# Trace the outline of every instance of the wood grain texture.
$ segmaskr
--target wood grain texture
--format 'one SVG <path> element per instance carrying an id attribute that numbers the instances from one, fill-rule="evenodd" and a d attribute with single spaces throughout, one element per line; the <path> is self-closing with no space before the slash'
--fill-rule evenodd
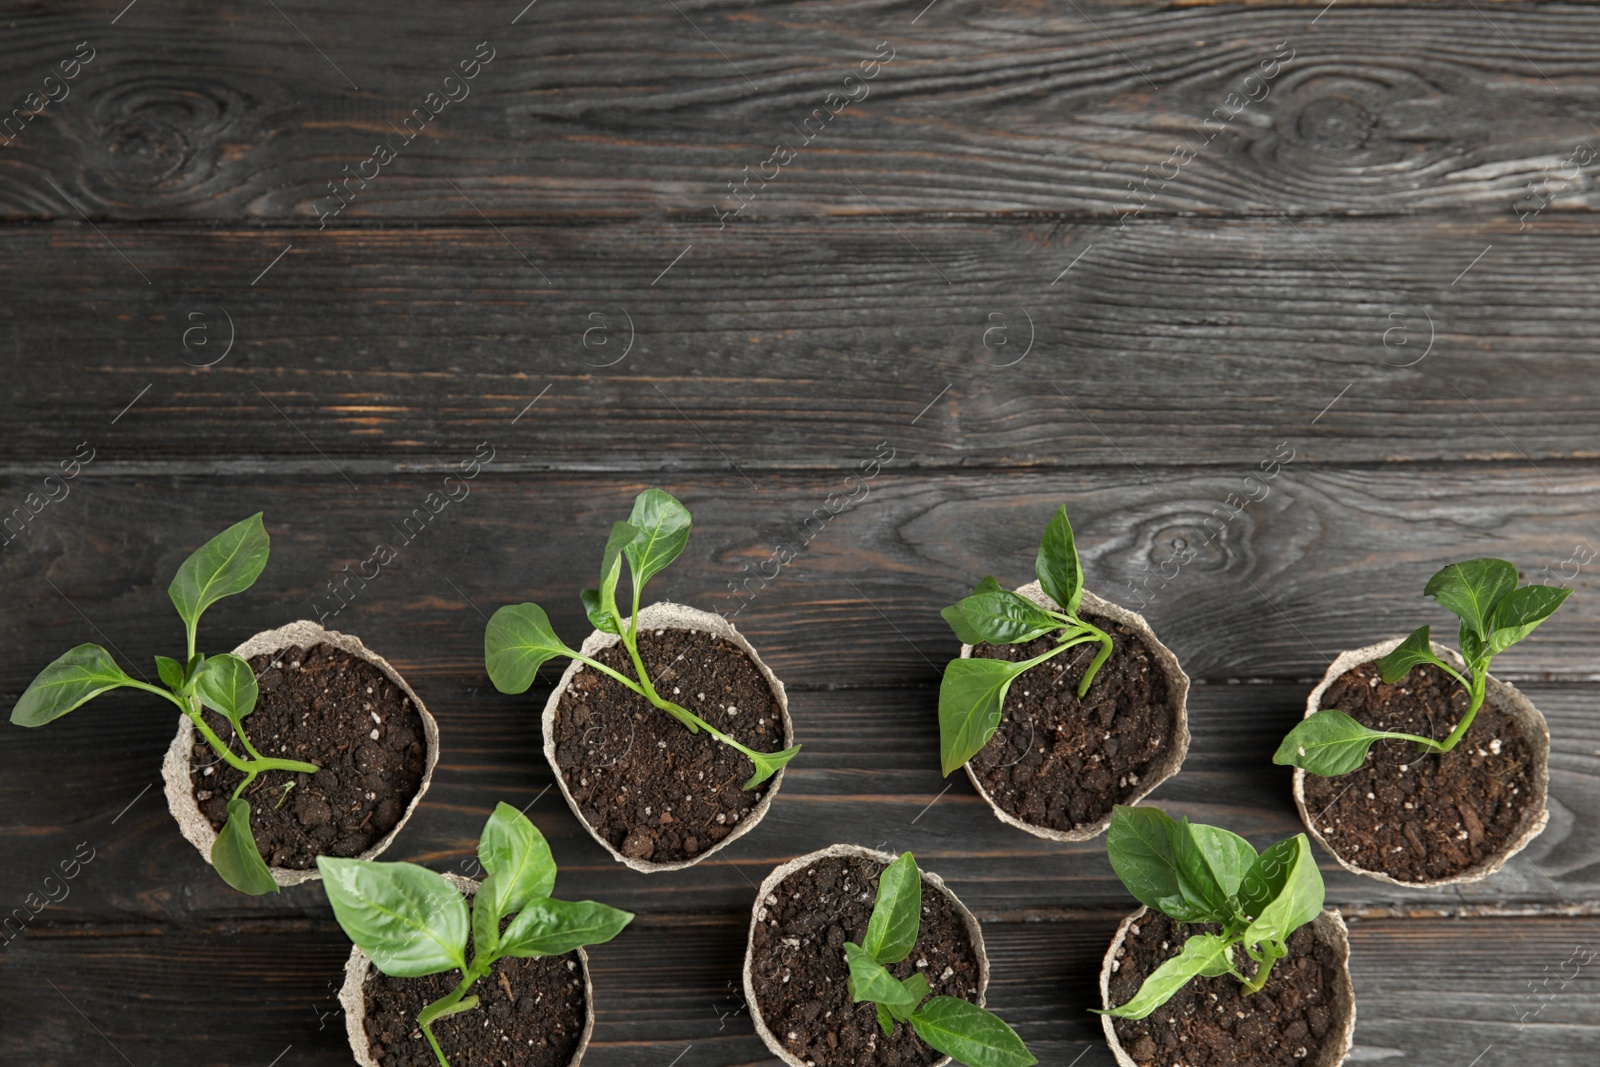
<path id="1" fill-rule="evenodd" d="M 383 469 L 456 460 L 482 440 L 529 442 L 517 461 L 527 467 L 629 471 L 823 469 L 851 465 L 889 438 L 902 465 L 1006 468 L 1255 465 L 1288 439 L 1300 462 L 1340 464 L 1483 458 L 1543 463 L 1595 458 L 1600 425 L 1593 344 L 1600 331 L 1600 252 L 1587 221 L 1561 216 L 1518 235 L 1515 224 L 1425 220 L 1165 220 L 1132 225 L 858 219 L 737 231 L 709 244 L 700 228 L 654 223 L 331 233 L 66 226 L 0 229 L 0 276 L 27 298 L 0 305 L 0 349 L 25 366 L 0 402 L 9 431 L 6 463 L 19 473 L 66 459 L 85 438 L 104 448 L 101 462 L 161 470 L 364 461 Z"/>
<path id="2" fill-rule="evenodd" d="M 706 220 L 737 205 L 727 184 L 766 171 L 744 219 L 888 213 L 1043 213 L 1114 218 L 1138 207 L 1148 214 L 1389 214 L 1466 206 L 1509 216 L 1533 194 L 1560 211 L 1594 208 L 1592 175 L 1564 163 L 1578 145 L 1600 146 L 1593 124 L 1598 61 L 1582 43 L 1600 33 L 1600 14 L 1585 5 L 1423 4 L 1385 5 L 1378 27 L 1368 7 L 1280 4 L 1151 7 L 1119 3 L 1072 6 L 945 0 L 923 14 L 924 3 L 634 5 L 620 1 L 540 4 L 512 24 L 522 4 L 453 4 L 449 18 L 426 4 L 394 4 L 378 24 L 361 5 L 145 5 L 108 26 L 102 7 L 76 3 L 29 10 L 10 20 L 2 100 L 16 108 L 86 38 L 98 52 L 62 101 L 46 108 L 0 156 L 0 210 L 13 219 L 76 218 L 63 193 L 95 218 L 317 221 L 345 172 L 378 175 L 355 195 L 343 218 L 415 220 L 681 214 Z M 485 40 L 496 57 L 407 144 L 401 126 Z M 895 57 L 870 81 L 845 82 L 883 43 Z M 1275 78 L 1247 80 L 1275 55 L 1293 55 Z M 386 142 L 398 157 L 382 169 L 358 167 Z M 768 163 L 780 143 L 798 153 L 786 166 Z M 1173 163 L 1176 145 L 1190 145 L 1193 162 Z"/>

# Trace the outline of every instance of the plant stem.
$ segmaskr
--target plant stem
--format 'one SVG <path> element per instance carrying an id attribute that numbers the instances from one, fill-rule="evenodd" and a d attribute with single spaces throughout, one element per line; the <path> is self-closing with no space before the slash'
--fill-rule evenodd
<path id="1" fill-rule="evenodd" d="M 1092 661 L 1080 682 L 1077 693 L 1080 700 L 1085 696 L 1096 675 L 1112 653 L 1114 648 L 1112 638 L 1104 631 L 1081 620 L 1076 621 L 1096 640 L 1100 642 L 1101 648 Z"/>
<path id="2" fill-rule="evenodd" d="M 1434 743 L 1440 752 L 1448 752 L 1456 746 L 1470 727 L 1485 700 L 1486 693 L 1487 663 L 1479 667 L 1472 668 L 1472 680 L 1470 684 L 1462 680 L 1463 685 L 1468 689 L 1470 700 L 1469 709 L 1462 719 L 1443 742 Z M 1459 681 L 1461 675 L 1456 675 Z"/>
<path id="3" fill-rule="evenodd" d="M 316 773 L 319 768 L 313 764 L 297 761 L 259 756 L 245 741 L 247 748 L 255 758 L 250 760 L 243 759 L 231 751 L 205 722 L 198 709 L 187 701 L 168 691 L 135 679 L 129 679 L 127 684 L 163 697 L 176 704 L 191 721 L 215 752 L 233 768 L 247 774 L 256 774 L 269 770 L 283 770 L 304 773 Z M 244 739 L 243 733 L 239 730 L 239 736 Z"/>
<path id="4" fill-rule="evenodd" d="M 468 1010 L 478 1005 L 477 996 L 465 997 L 466 992 L 480 976 L 474 968 L 467 970 L 461 983 L 447 995 L 425 1006 L 418 1014 L 419 1024 L 440 1064 L 444 1067 L 450 1067 L 431 1029 L 431 1023 L 440 1017 Z"/>

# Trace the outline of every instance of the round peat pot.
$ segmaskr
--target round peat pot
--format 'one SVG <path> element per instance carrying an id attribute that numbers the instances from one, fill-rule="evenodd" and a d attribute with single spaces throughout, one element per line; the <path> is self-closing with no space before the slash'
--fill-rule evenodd
<path id="1" fill-rule="evenodd" d="M 284 887 L 320 878 L 315 854 L 374 860 L 385 851 L 414 812 L 428 788 L 439 756 L 438 727 L 420 699 L 393 667 L 356 639 L 307 620 L 255 635 L 233 650 L 256 670 L 259 692 L 256 708 L 243 722 L 247 735 L 263 756 L 300 759 L 322 768 L 314 775 L 272 770 L 261 775 L 243 795 L 252 805 L 252 832 L 276 883 Z M 183 834 L 209 863 L 212 846 L 226 819 L 225 804 L 243 776 L 217 757 L 187 716 L 180 715 L 178 730 L 161 766 L 168 805 Z M 205 710 L 208 724 L 237 751 L 241 750 L 230 724 L 215 711 Z"/>
<path id="2" fill-rule="evenodd" d="M 844 941 L 862 942 L 875 903 L 878 875 L 896 856 L 859 846 L 834 845 L 779 865 L 763 880 L 755 901 L 743 974 L 743 990 L 755 1029 L 775 1056 L 791 1067 L 868 1067 L 883 1062 L 941 1067 L 952 1060 L 921 1043 L 909 1025 L 897 1025 L 890 1039 L 879 1029 L 874 1004 L 853 1002 L 849 993 Z M 927 976 L 932 996 L 949 995 L 983 1006 L 990 970 L 979 924 L 938 876 L 923 870 L 922 923 L 915 946 L 906 960 L 889 968 L 894 977 L 904 978 L 918 970 Z"/>
<path id="3" fill-rule="evenodd" d="M 593 993 L 586 952 L 581 947 L 565 955 L 530 959 L 503 957 L 469 991 L 482 999 L 476 1008 L 435 1020 L 432 1028 L 452 1067 L 578 1067 L 587 1048 L 594 1025 Z M 378 972 L 362 949 L 352 946 L 339 998 L 354 1059 L 362 1067 L 436 1067 L 437 1061 L 415 1019 L 421 1007 L 447 994 L 461 979 L 459 972 L 415 978 L 395 978 Z M 468 898 L 477 891 L 479 883 L 447 872 L 444 876 Z"/>
<path id="4" fill-rule="evenodd" d="M 1271 976 L 1260 993 L 1244 997 L 1239 980 L 1229 975 L 1194 978 L 1144 1019 L 1132 1020 L 1100 1016 L 1106 1039 L 1120 1067 L 1161 1067 L 1178 1062 L 1193 1067 L 1232 1067 L 1237 1064 L 1292 1063 L 1306 1067 L 1337 1067 L 1344 1062 L 1352 1046 L 1356 1011 L 1353 987 L 1348 966 L 1348 930 L 1337 909 L 1328 909 L 1289 937 L 1289 954 L 1276 962 Z M 1099 981 L 1103 1009 L 1129 1001 L 1142 983 L 1161 963 L 1178 955 L 1187 936 L 1215 928 L 1186 926 L 1143 906 L 1122 921 L 1104 959 Z"/>
<path id="5" fill-rule="evenodd" d="M 693 733 L 671 715 L 609 677 L 572 660 L 543 711 L 544 751 L 567 803 L 591 835 L 617 860 L 640 872 L 676 870 L 693 865 L 751 830 L 766 815 L 783 779 L 782 770 L 754 791 L 740 789 L 752 772 L 749 759 L 701 731 Z M 776 752 L 794 744 L 784 685 L 759 658 L 751 644 L 723 617 L 666 601 L 643 608 L 638 617 L 640 655 L 656 691 L 757 751 Z M 618 635 L 596 630 L 584 641 L 580 652 L 632 679 L 636 671 Z"/>
<path id="6" fill-rule="evenodd" d="M 1412 742 L 1379 740 L 1360 769 L 1325 779 L 1296 768 L 1293 788 L 1295 801 L 1310 835 L 1347 870 L 1407 887 L 1429 887 L 1476 881 L 1492 875 L 1542 831 L 1547 823 L 1549 730 L 1543 715 L 1520 690 L 1489 676 L 1484 701 L 1472 725 L 1451 752 L 1418 754 Z M 1384 685 L 1375 662 L 1404 640 L 1399 637 L 1338 655 L 1307 700 L 1306 715 L 1336 707 L 1368 726 L 1443 740 L 1469 707 L 1469 696 L 1457 681 L 1434 665 L 1418 665 L 1397 685 Z M 1433 653 L 1463 672 L 1462 659 L 1453 649 L 1434 643 Z"/>
<path id="7" fill-rule="evenodd" d="M 1072 842 L 1093 839 L 1108 829 L 1115 804 L 1133 805 L 1179 771 L 1189 746 L 1186 706 L 1189 680 L 1174 654 L 1158 640 L 1143 616 L 1084 591 L 1080 614 L 1112 635 L 1114 648 L 1081 704 L 1075 690 L 1099 645 L 1081 645 L 1028 670 L 1009 686 L 997 734 L 964 767 L 975 788 L 1001 821 L 1048 840 Z M 1023 646 L 991 646 L 1015 662 L 1043 652 L 1054 639 L 1047 635 Z M 1060 609 L 1035 581 L 1014 591 L 1052 611 Z M 975 646 L 963 644 L 960 655 L 970 659 Z"/>

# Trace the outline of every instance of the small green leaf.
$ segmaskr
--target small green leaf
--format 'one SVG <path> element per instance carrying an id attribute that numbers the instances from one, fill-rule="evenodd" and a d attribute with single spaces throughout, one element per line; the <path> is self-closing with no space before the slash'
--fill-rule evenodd
<path id="1" fill-rule="evenodd" d="M 554 887 L 557 869 L 547 842 L 535 825 L 515 808 L 500 802 L 484 826 L 478 848 L 478 858 L 484 869 L 493 877 L 494 891 L 489 898 L 493 903 L 496 918 L 521 910 L 533 900 L 549 897 Z M 486 879 L 478 894 L 479 900 L 483 899 L 490 884 Z"/>
<path id="2" fill-rule="evenodd" d="M 603 552 L 600 586 L 598 592 L 600 606 L 604 612 L 620 618 L 622 614 L 616 603 L 616 588 L 620 579 L 624 549 L 641 535 L 639 529 L 628 522 L 619 522 L 614 523 Z"/>
<path id="3" fill-rule="evenodd" d="M 1268 851 L 1272 857 L 1270 862 L 1282 864 L 1284 868 L 1281 885 L 1269 901 L 1259 907 L 1255 919 L 1245 931 L 1243 941 L 1247 948 L 1264 942 L 1275 946 L 1274 956 L 1283 956 L 1287 939 L 1298 928 L 1314 920 L 1323 910 L 1325 895 L 1324 884 L 1312 854 L 1307 836 L 1302 833 L 1281 844 L 1285 846 L 1281 852 Z M 1270 886 L 1274 879 L 1263 879 Z"/>
<path id="4" fill-rule="evenodd" d="M 901 980 L 901 984 L 910 996 L 913 1004 L 918 1004 L 927 997 L 930 991 L 930 985 L 925 973 L 921 971 L 916 971 L 910 976 Z"/>
<path id="5" fill-rule="evenodd" d="M 1530 585 L 1515 590 L 1503 598 L 1496 606 L 1491 617 L 1493 629 L 1487 644 L 1487 653 L 1492 656 L 1499 654 L 1527 637 L 1537 626 L 1554 613 L 1571 593 L 1571 589 L 1541 585 Z"/>
<path id="6" fill-rule="evenodd" d="M 1489 639 L 1491 614 L 1500 600 L 1516 588 L 1518 578 L 1515 566 L 1503 559 L 1483 558 L 1449 564 L 1434 575 L 1425 586 L 1424 592 L 1469 625 L 1482 638 Z"/>
<path id="7" fill-rule="evenodd" d="M 587 616 L 596 629 L 609 633 L 620 633 L 615 618 L 607 612 L 600 600 L 600 591 L 596 589 L 585 589 L 579 594 Z"/>
<path id="8" fill-rule="evenodd" d="M 487 672 L 496 688 L 502 693 L 515 694 L 525 692 L 532 684 L 540 666 L 551 658 L 575 655 L 557 637 L 544 610 L 534 603 L 503 606 L 495 612 L 485 631 L 485 661 Z"/>
<path id="9" fill-rule="evenodd" d="M 258 696 L 258 684 L 254 673 L 248 662 L 234 654 L 219 654 L 206 660 L 194 680 L 195 692 L 202 702 L 225 716 L 238 729 L 242 720 L 254 709 Z"/>
<path id="10" fill-rule="evenodd" d="M 1068 616 L 1077 617 L 1083 594 L 1083 575 L 1072 529 L 1063 505 L 1048 524 L 1037 555 L 1036 574 L 1043 590 Z"/>
<path id="11" fill-rule="evenodd" d="M 1013 680 L 1027 669 L 1028 664 L 983 658 L 951 660 L 944 671 L 939 696 L 941 759 L 944 774 L 949 775 L 979 752 L 994 735 L 1001 719 L 1005 696 Z"/>
<path id="12" fill-rule="evenodd" d="M 518 913 L 501 936 L 500 954 L 525 958 L 560 955 L 581 947 L 600 944 L 611 940 L 633 920 L 634 914 L 592 901 L 571 902 L 546 898 L 532 901 Z"/>
<path id="13" fill-rule="evenodd" d="M 242 592 L 252 585 L 265 567 L 271 542 L 262 522 L 262 513 L 258 513 L 231 526 L 200 547 L 181 564 L 168 589 L 169 595 L 180 616 L 192 630 L 203 612 L 212 604 L 224 597 Z"/>
<path id="14" fill-rule="evenodd" d="M 1355 770 L 1363 764 L 1371 747 L 1376 741 L 1396 735 L 1368 728 L 1344 712 L 1336 709 L 1326 709 L 1315 713 L 1301 721 L 1284 739 L 1273 757 L 1273 763 L 1300 767 L 1318 776 L 1329 777 L 1345 774 Z"/>
<path id="15" fill-rule="evenodd" d="M 1235 918 L 1234 898 L 1238 895 L 1240 883 L 1258 860 L 1253 847 L 1241 837 L 1219 827 L 1193 823 L 1183 820 L 1175 840 L 1175 851 L 1180 881 L 1180 891 L 1193 907 L 1205 909 L 1214 921 L 1225 924 Z"/>
<path id="16" fill-rule="evenodd" d="M 1461 654 L 1469 668 L 1481 661 L 1485 663 L 1493 654 L 1488 651 L 1488 643 L 1478 636 L 1475 631 L 1465 622 L 1459 624 L 1458 635 L 1458 641 Z"/>
<path id="17" fill-rule="evenodd" d="M 751 750 L 742 753 L 752 760 L 754 771 L 751 777 L 742 784 L 741 788 L 746 791 L 755 789 L 772 777 L 798 755 L 802 746 L 796 745 L 787 749 L 772 753 L 765 753 Z"/>
<path id="18" fill-rule="evenodd" d="M 1020 644 L 1062 628 L 1061 623 L 1033 601 L 1007 590 L 996 590 L 973 594 L 941 613 L 965 643 Z M 973 636 L 977 640 L 964 640 Z"/>
<path id="19" fill-rule="evenodd" d="M 1212 919 L 1208 909 L 1195 907 L 1184 893 L 1178 865 L 1177 842 L 1182 830 L 1179 824 L 1157 808 L 1117 805 L 1107 835 L 1108 857 L 1119 878 L 1134 897 L 1147 906 L 1184 922 L 1203 922 Z"/>
<path id="20" fill-rule="evenodd" d="M 417 977 L 465 968 L 465 950 L 469 926 L 468 907 L 460 892 L 443 876 L 416 864 L 377 862 L 320 856 L 316 858 L 335 917 L 351 941 L 363 950 L 382 973 L 397 977 Z"/>
<path id="21" fill-rule="evenodd" d="M 1392 651 L 1376 661 L 1385 684 L 1395 684 L 1403 680 L 1413 667 L 1421 663 L 1442 664 L 1432 650 L 1430 640 L 1430 627 L 1425 625 L 1412 632 Z"/>
<path id="22" fill-rule="evenodd" d="M 171 658 L 159 655 L 155 655 L 155 660 L 160 678 L 167 687 L 175 692 L 183 686 L 186 679 L 183 665 Z"/>
<path id="23" fill-rule="evenodd" d="M 869 1001 L 885 1006 L 892 1013 L 908 1011 L 917 1004 L 910 991 L 889 973 L 887 969 L 873 957 L 867 949 L 852 942 L 846 942 L 844 947 L 849 973 L 849 991 L 856 1003 Z"/>
<path id="24" fill-rule="evenodd" d="M 37 727 L 58 718 L 108 690 L 132 684 L 133 680 L 116 665 L 109 652 L 99 645 L 86 643 L 69 650 L 43 669 L 21 695 L 11 714 L 11 723 L 22 726 Z"/>
<path id="25" fill-rule="evenodd" d="M 677 558 L 687 543 L 691 530 L 691 517 L 687 509 L 670 494 L 658 488 L 650 488 L 638 494 L 628 521 L 640 534 L 624 548 L 636 589 L 642 589 L 647 581 Z"/>
<path id="26" fill-rule="evenodd" d="M 1241 884 L 1239 896 L 1242 910 L 1252 919 L 1260 915 L 1269 903 L 1281 893 L 1298 853 L 1299 845 L 1295 838 L 1286 838 L 1264 850 Z"/>
<path id="27" fill-rule="evenodd" d="M 490 871 L 481 881 L 470 903 L 470 918 L 474 959 L 488 960 L 499 957 L 500 921 L 506 910 L 501 907 L 501 892 L 498 877 Z"/>
<path id="28" fill-rule="evenodd" d="M 1038 1061 L 1027 1049 L 1018 1035 L 999 1017 L 974 1004 L 954 997 L 940 996 L 929 1001 L 911 1015 L 910 1021 L 917 1035 L 932 1048 L 972 1067 L 1030 1067 Z"/>
<path id="29" fill-rule="evenodd" d="M 1231 948 L 1235 942 L 1218 934 L 1200 934 L 1189 937 L 1178 955 L 1166 960 L 1144 980 L 1134 997 L 1122 1005 L 1099 1013 L 1121 1018 L 1142 1019 L 1166 1002 L 1179 990 L 1196 976 L 1215 976 L 1229 972 L 1232 965 Z"/>
<path id="30" fill-rule="evenodd" d="M 875 1004 L 877 1019 L 880 1028 L 886 1037 L 892 1037 L 895 1019 L 883 1004 Z"/>
<path id="31" fill-rule="evenodd" d="M 863 946 L 877 962 L 887 965 L 899 963 L 909 955 L 915 944 L 920 923 L 922 880 L 912 853 L 906 851 L 880 873 L 874 908 L 864 938 Z"/>
<path id="32" fill-rule="evenodd" d="M 227 805 L 228 819 L 214 841 L 210 855 L 213 866 L 226 883 L 237 890 L 252 895 L 280 892 L 278 887 L 260 853 L 250 828 L 251 810 L 249 804 L 242 799 L 233 799 Z"/>

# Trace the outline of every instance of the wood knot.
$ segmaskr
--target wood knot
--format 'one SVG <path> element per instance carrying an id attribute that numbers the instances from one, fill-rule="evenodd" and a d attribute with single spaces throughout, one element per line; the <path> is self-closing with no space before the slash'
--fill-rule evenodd
<path id="1" fill-rule="evenodd" d="M 1295 129 L 1301 141 L 1309 146 L 1331 152 L 1350 152 L 1364 147 L 1378 124 L 1378 118 L 1363 103 L 1348 97 L 1323 97 L 1311 101 L 1300 111 L 1295 122 Z"/>

